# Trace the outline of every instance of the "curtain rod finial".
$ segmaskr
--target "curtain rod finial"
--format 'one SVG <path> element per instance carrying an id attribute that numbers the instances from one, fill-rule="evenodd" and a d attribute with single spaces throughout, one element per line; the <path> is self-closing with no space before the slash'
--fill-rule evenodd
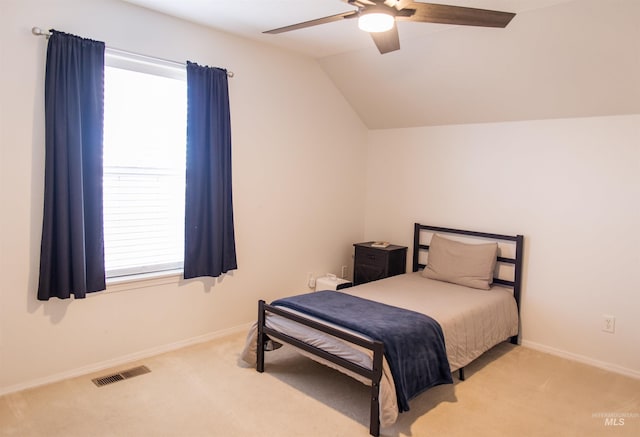
<path id="1" fill-rule="evenodd" d="M 44 31 L 40 28 L 38 27 L 32 27 L 32 29 L 31 30 L 33 35 L 40 36 L 50 36 L 50 33 L 46 31 Z"/>

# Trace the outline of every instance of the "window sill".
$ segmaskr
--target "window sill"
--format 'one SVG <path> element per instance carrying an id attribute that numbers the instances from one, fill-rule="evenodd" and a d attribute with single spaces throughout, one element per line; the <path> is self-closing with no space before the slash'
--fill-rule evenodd
<path id="1" fill-rule="evenodd" d="M 107 285 L 106 292 L 110 293 L 114 293 L 131 290 L 151 287 L 168 284 L 176 284 L 182 280 L 183 270 L 181 269 L 158 272 L 132 275 L 110 278 L 107 279 Z"/>

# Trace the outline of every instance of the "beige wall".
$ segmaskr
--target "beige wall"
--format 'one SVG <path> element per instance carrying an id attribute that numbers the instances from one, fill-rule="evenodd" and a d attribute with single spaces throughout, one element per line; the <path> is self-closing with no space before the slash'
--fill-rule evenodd
<path id="1" fill-rule="evenodd" d="M 522 344 L 640 377 L 640 350 L 637 346 L 640 321 L 638 317 L 640 280 L 636 273 L 640 267 L 640 234 L 637 229 L 640 219 L 640 115 L 469 125 L 371 131 L 369 142 L 365 239 L 383 239 L 406 245 L 411 244 L 412 222 L 493 232 L 525 235 L 525 272 L 522 308 Z M 603 313 L 616 316 L 616 333 L 610 334 L 601 331 Z"/>
<path id="2" fill-rule="evenodd" d="M 351 263 L 351 243 L 362 239 L 364 202 L 364 159 L 367 130 L 315 61 L 207 29 L 114 0 L 72 1 L 4 0 L 0 2 L 1 126 L 1 204 L 0 393 L 10 391 L 140 356 L 239 327 L 255 319 L 258 300 L 306 291 L 307 272 L 340 272 L 340 265 Z M 175 278 L 138 284 L 135 289 L 119 286 L 81 301 L 35 301 L 42 214 L 44 153 L 43 85 L 46 39 L 32 36 L 31 27 L 53 28 L 106 42 L 107 46 L 172 60 L 190 60 L 235 71 L 230 87 L 232 119 L 234 199 L 239 270 L 219 280 L 179 281 Z"/>

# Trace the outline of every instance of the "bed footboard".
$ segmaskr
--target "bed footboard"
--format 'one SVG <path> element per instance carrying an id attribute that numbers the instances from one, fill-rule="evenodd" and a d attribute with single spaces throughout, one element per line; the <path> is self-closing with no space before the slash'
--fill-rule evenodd
<path id="1" fill-rule="evenodd" d="M 257 355 L 256 371 L 264 373 L 264 345 L 268 337 L 274 338 L 317 356 L 364 377 L 371 381 L 370 412 L 370 435 L 379 437 L 380 427 L 380 408 L 379 404 L 380 382 L 382 375 L 384 348 L 383 343 L 379 341 L 370 341 L 336 329 L 267 304 L 260 299 L 258 316 Z M 320 331 L 365 348 L 371 350 L 373 354 L 373 364 L 372 369 L 366 368 L 308 344 L 295 338 L 266 326 L 266 313 L 272 313 Z"/>

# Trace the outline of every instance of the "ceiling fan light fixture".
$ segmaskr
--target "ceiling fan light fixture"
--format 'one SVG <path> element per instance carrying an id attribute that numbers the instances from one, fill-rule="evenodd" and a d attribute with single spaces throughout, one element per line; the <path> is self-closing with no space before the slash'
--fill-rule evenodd
<path id="1" fill-rule="evenodd" d="M 358 25 L 361 30 L 374 33 L 381 32 L 385 32 L 390 30 L 393 28 L 395 20 L 393 16 L 387 13 L 381 12 L 372 12 L 360 15 L 358 19 Z"/>

